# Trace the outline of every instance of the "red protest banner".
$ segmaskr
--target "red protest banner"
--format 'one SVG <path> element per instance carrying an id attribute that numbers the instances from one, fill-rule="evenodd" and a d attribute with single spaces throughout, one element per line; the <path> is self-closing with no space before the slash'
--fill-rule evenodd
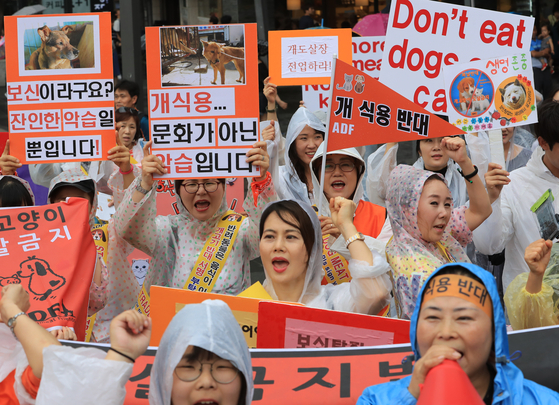
<path id="1" fill-rule="evenodd" d="M 96 252 L 89 225 L 88 201 L 80 198 L 71 198 L 66 202 L 42 206 L 0 209 L 0 287 L 9 284 L 22 284 L 30 295 L 31 306 L 27 315 L 46 329 L 63 326 L 73 327 L 79 340 L 84 340 L 89 296 L 89 288 L 92 281 L 96 258 Z"/>
<path id="2" fill-rule="evenodd" d="M 313 348 L 375 346 L 390 344 L 409 343 L 409 321 L 374 316 L 298 306 L 294 306 L 276 302 L 261 301 L 259 305 L 257 347 L 262 349 L 281 348 Z"/>
<path id="3" fill-rule="evenodd" d="M 441 137 L 445 136 L 463 134 L 464 132 L 417 105 L 365 73 L 338 59 L 335 64 L 333 84 L 331 88 L 331 101 L 327 151 L 331 151 L 346 148 L 390 142 L 397 142 L 423 139 L 429 137 Z"/>

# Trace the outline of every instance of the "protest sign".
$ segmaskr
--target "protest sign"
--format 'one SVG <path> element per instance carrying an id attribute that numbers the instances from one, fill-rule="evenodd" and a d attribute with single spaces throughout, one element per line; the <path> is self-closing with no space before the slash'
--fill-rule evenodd
<path id="1" fill-rule="evenodd" d="M 533 74 L 530 55 L 520 54 L 448 66 L 444 68 L 445 89 L 447 96 L 449 122 L 467 132 L 476 132 L 482 130 L 500 129 L 509 126 L 517 126 L 526 125 L 537 122 L 536 100 L 533 85 Z"/>
<path id="2" fill-rule="evenodd" d="M 409 343 L 409 321 L 389 318 L 321 309 L 288 305 L 281 303 L 264 301 L 259 304 L 258 339 L 258 348 L 315 348 L 338 347 L 375 346 L 390 344 Z"/>
<path id="3" fill-rule="evenodd" d="M 343 61 L 337 60 L 333 79 L 334 87 L 331 91 L 333 104 L 330 108 L 330 115 L 327 139 L 327 150 L 331 151 L 346 148 L 390 142 L 397 142 L 462 134 L 461 130 L 415 104 L 383 84 Z"/>
<path id="4" fill-rule="evenodd" d="M 7 132 L 0 132 L 0 151 L 4 151 L 6 144 L 7 141 L 9 137 L 9 133 Z"/>
<path id="5" fill-rule="evenodd" d="M 373 37 L 352 37 L 352 62 L 354 67 L 366 73 L 375 79 L 379 78 L 380 71 L 385 38 L 384 36 L 377 36 Z M 329 85 L 302 85 L 302 99 L 305 103 L 305 106 L 311 111 L 315 111 L 319 109 L 327 109 L 329 105 L 329 94 L 330 86 Z"/>
<path id="6" fill-rule="evenodd" d="M 390 17 L 386 37 L 380 81 L 408 99 L 432 112 L 445 114 L 448 110 L 442 70 L 443 66 L 515 54 L 525 54 L 529 59 L 531 38 L 534 19 L 516 14 L 490 11 L 480 9 L 424 0 L 394 0 L 391 4 Z"/>
<path id="7" fill-rule="evenodd" d="M 213 178 L 258 176 L 259 169 L 246 162 L 246 152 L 260 139 L 258 103 L 249 101 L 258 99 L 257 48 L 256 24 L 236 24 L 232 25 L 167 27 L 147 27 L 146 34 L 147 69 L 152 152 L 162 160 L 168 172 L 163 179 L 190 178 Z"/>
<path id="8" fill-rule="evenodd" d="M 30 318 L 46 329 L 57 329 L 63 326 L 68 326 L 74 329 L 79 339 L 83 340 L 89 300 L 89 289 L 92 282 L 96 258 L 96 251 L 89 225 L 88 201 L 81 198 L 71 198 L 66 202 L 42 206 L 0 209 L 0 287 L 9 284 L 21 284 L 29 293 L 31 306 L 27 313 Z"/>
<path id="9" fill-rule="evenodd" d="M 104 160 L 108 157 L 108 150 L 115 145 L 111 27 L 110 13 L 52 15 L 5 17 L 6 31 L 12 33 L 6 38 L 8 123 L 11 143 L 11 153 L 25 163 L 45 163 Z"/>
<path id="10" fill-rule="evenodd" d="M 269 47 L 269 73 L 273 83 L 280 86 L 287 85 L 312 85 L 329 84 L 332 70 L 332 58 L 335 54 L 340 59 L 351 64 L 352 56 L 351 29 L 321 29 L 314 30 L 268 31 Z"/>

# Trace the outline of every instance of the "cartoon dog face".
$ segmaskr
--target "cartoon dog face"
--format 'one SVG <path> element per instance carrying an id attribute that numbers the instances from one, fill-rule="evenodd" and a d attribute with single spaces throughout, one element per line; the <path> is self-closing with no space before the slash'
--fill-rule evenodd
<path id="1" fill-rule="evenodd" d="M 61 59 L 75 60 L 78 56 L 79 50 L 71 45 L 68 35 L 73 31 L 73 27 L 66 25 L 60 30 L 52 30 L 46 25 L 43 27 L 38 29 L 38 33 L 45 46 L 45 50 L 47 54 L 52 54 L 59 53 Z"/>
<path id="2" fill-rule="evenodd" d="M 94 240 L 101 240 L 104 242 L 108 241 L 107 240 L 104 231 L 101 229 L 96 229 L 91 231 L 92 235 Z"/>
<path id="3" fill-rule="evenodd" d="M 0 277 L 0 287 L 2 287 L 6 286 L 10 284 L 21 284 L 21 280 L 19 278 L 17 274 L 15 274 L 9 277 Z"/>

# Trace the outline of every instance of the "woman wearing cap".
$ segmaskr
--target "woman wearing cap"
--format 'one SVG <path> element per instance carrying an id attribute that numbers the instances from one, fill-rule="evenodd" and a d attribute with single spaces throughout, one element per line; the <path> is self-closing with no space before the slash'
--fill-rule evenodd
<path id="1" fill-rule="evenodd" d="M 469 206 L 453 207 L 452 195 L 446 182 L 441 175 L 405 165 L 399 165 L 392 171 L 388 180 L 388 213 L 392 226 L 394 236 L 386 248 L 387 259 L 392 268 L 395 297 L 399 318 L 409 319 L 413 313 L 419 290 L 426 279 L 437 267 L 450 262 L 470 262 L 464 249 L 472 239 L 472 232 L 490 215 L 492 210 L 487 192 L 473 165 L 467 155 L 464 140 L 457 138 L 443 138 L 441 149 L 461 167 L 470 199 Z"/>
<path id="2" fill-rule="evenodd" d="M 314 210 L 309 204 L 294 200 L 283 200 L 268 204 L 264 210 L 260 224 L 260 253 L 266 276 L 263 286 L 274 299 L 290 302 L 299 302 L 311 307 L 369 314 L 377 314 L 388 302 L 391 284 L 387 273 L 390 269 L 385 260 L 378 252 L 370 250 L 358 233 L 353 221 L 356 206 L 353 202 L 342 197 L 335 197 L 330 200 L 330 211 L 334 225 L 340 230 L 351 256 L 348 267 L 352 277 L 352 281 L 337 285 L 332 284 L 320 285 L 323 277 L 322 260 L 322 234 L 319 220 Z"/>
<path id="3" fill-rule="evenodd" d="M 418 302 L 411 320 L 410 331 L 410 339 L 415 357 L 415 362 L 412 375 L 398 381 L 386 383 L 366 388 L 356 405 L 391 404 L 415 404 L 421 396 L 420 386 L 424 383 L 428 371 L 446 359 L 457 361 L 485 404 L 499 404 L 508 405 L 559 404 L 559 394 L 524 378 L 522 372 L 510 362 L 505 318 L 493 276 L 478 266 L 465 263 L 457 263 L 443 266 L 433 272 L 420 291 Z"/>

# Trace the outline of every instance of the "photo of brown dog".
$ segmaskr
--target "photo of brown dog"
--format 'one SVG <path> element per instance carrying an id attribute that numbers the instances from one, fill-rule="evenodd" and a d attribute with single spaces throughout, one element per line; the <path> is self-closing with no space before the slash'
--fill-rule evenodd
<path id="1" fill-rule="evenodd" d="M 221 85 L 225 84 L 225 65 L 232 61 L 240 75 L 236 81 L 240 83 L 245 83 L 244 54 L 244 48 L 239 48 L 221 45 L 215 42 L 210 42 L 202 41 L 203 46 L 204 48 L 203 55 L 213 68 L 214 74 L 214 79 L 211 84 L 216 84 L 217 80 L 218 70 L 221 76 Z"/>
<path id="2" fill-rule="evenodd" d="M 67 69 L 72 68 L 71 61 L 77 58 L 79 54 L 79 50 L 71 45 L 69 37 L 74 28 L 67 25 L 60 30 L 52 30 L 46 25 L 37 30 L 42 42 L 41 47 L 32 53 L 29 63 L 25 68 L 29 70 L 48 69 Z"/>

